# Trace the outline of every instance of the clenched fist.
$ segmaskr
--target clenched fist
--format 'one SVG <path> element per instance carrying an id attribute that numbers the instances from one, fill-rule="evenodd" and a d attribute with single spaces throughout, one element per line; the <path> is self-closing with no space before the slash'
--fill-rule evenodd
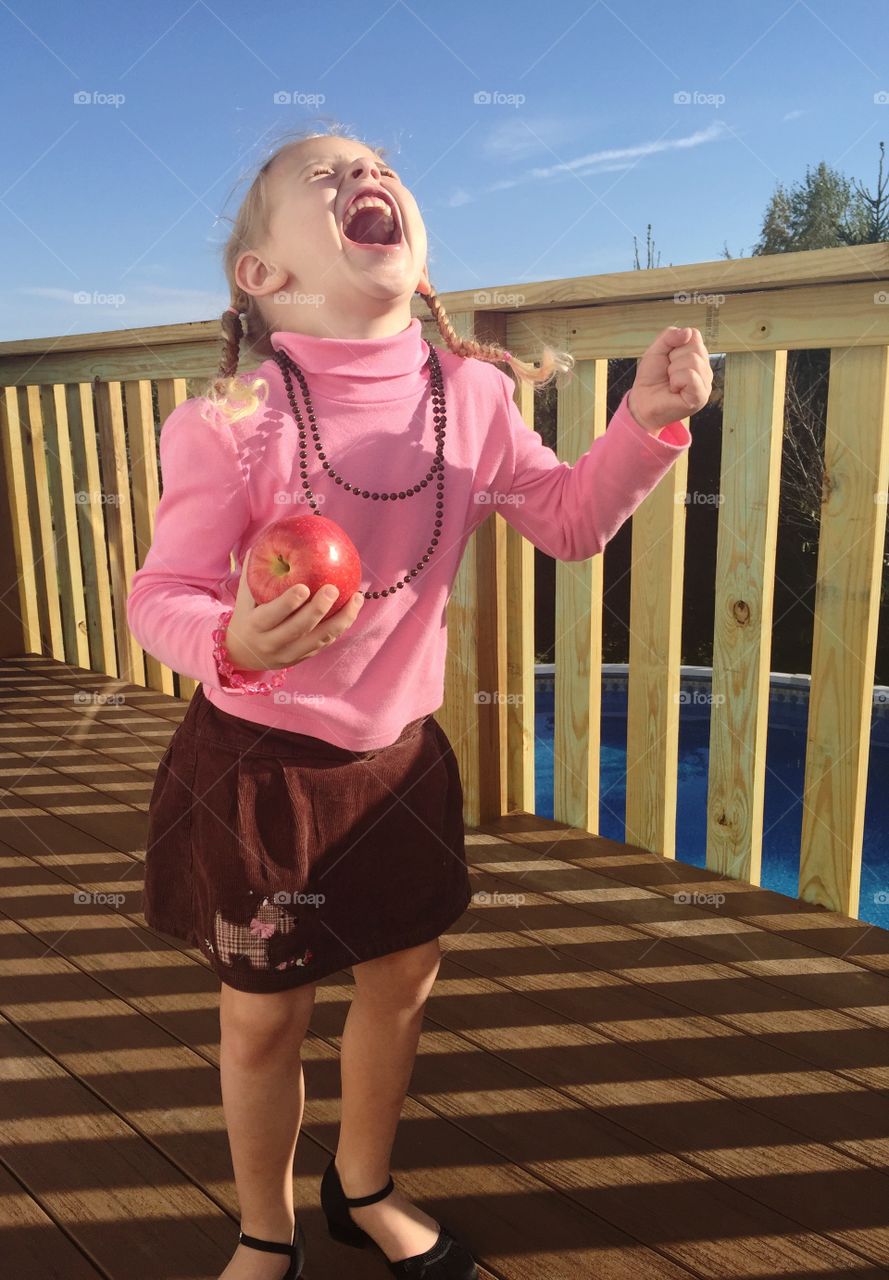
<path id="1" fill-rule="evenodd" d="M 667 424 L 699 411 L 706 405 L 710 397 L 713 379 L 708 355 L 699 329 L 670 326 L 662 331 L 642 356 L 637 366 L 636 376 L 628 398 L 628 407 L 634 419 L 649 432 L 656 433 Z"/>

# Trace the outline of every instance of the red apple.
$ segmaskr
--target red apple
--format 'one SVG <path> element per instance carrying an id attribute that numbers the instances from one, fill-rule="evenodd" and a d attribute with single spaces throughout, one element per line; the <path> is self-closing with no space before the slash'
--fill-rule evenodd
<path id="1" fill-rule="evenodd" d="M 254 599 L 261 604 L 270 602 L 287 590 L 299 584 L 307 585 L 311 597 L 327 582 L 338 587 L 339 594 L 324 616 L 330 618 L 347 604 L 358 588 L 361 576 L 361 561 L 354 543 L 339 525 L 327 517 L 316 515 L 292 515 L 271 523 L 262 530 L 251 547 L 247 568 L 247 584 Z"/>

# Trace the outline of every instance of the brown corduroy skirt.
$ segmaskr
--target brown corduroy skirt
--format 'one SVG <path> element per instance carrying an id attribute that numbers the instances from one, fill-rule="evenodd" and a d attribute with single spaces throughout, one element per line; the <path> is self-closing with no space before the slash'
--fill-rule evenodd
<path id="1" fill-rule="evenodd" d="M 357 753 L 310 736 L 258 725 L 214 707 L 199 685 L 160 762 L 149 807 L 143 909 L 148 926 L 200 948 L 221 981 L 246 992 L 274 992 L 310 983 L 352 964 L 429 941 L 452 925 L 470 904 L 471 892 L 465 856 L 462 785 L 452 745 L 431 714 L 409 723 L 392 745 Z"/>

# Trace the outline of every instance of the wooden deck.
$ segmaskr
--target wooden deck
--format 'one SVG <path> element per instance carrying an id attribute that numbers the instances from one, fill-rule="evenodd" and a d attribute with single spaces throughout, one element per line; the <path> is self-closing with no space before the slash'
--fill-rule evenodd
<path id="1" fill-rule="evenodd" d="M 889 932 L 764 890 L 527 815 L 514 815 L 467 837 L 478 902 L 447 936 L 392 1164 L 402 1190 L 461 1231 L 490 1275 L 515 1280 L 717 1277 L 886 1277 L 889 1264 Z M 235 1246 L 238 1210 L 219 1095 L 217 981 L 198 952 L 170 945 L 142 924 L 140 895 L 147 808 L 157 762 L 185 706 L 175 699 L 38 656 L 0 660 L 2 744 L 2 1037 L 4 1046 L 2 1192 L 4 1274 L 19 1280 L 201 1280 L 218 1276 Z M 308 1238 L 307 1279 L 388 1275 L 377 1255 L 345 1250 L 327 1237 L 318 1199 L 319 1178 L 336 1142 L 339 1087 L 338 1046 L 353 979 L 344 971 L 321 982 L 305 1054 L 307 1109 L 295 1160 L 295 1193 Z M 75 902 L 76 891 L 124 895 L 123 905 Z"/>

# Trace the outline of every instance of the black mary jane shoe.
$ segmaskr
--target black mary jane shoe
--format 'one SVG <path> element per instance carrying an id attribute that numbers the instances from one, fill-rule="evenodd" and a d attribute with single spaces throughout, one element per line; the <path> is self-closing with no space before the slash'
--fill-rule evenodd
<path id="1" fill-rule="evenodd" d="M 363 1247 L 369 1243 L 373 1244 L 383 1256 L 392 1275 L 403 1280 L 478 1280 L 478 1271 L 474 1260 L 464 1245 L 440 1222 L 438 1238 L 426 1252 L 395 1261 L 390 1261 L 371 1236 L 353 1221 L 348 1207 L 360 1207 L 382 1200 L 394 1190 L 394 1182 L 391 1176 L 383 1189 L 367 1196 L 351 1198 L 345 1196 L 333 1157 L 322 1178 L 320 1194 L 330 1236 L 338 1242 L 356 1247 Z"/>
<path id="2" fill-rule="evenodd" d="M 293 1244 L 286 1244 L 282 1242 L 265 1240 L 239 1231 L 238 1243 L 243 1244 L 258 1250 L 280 1253 L 287 1255 L 291 1258 L 291 1265 L 280 1280 L 297 1280 L 301 1277 L 305 1258 L 305 1239 L 301 1222 L 297 1221 L 296 1236 Z"/>

